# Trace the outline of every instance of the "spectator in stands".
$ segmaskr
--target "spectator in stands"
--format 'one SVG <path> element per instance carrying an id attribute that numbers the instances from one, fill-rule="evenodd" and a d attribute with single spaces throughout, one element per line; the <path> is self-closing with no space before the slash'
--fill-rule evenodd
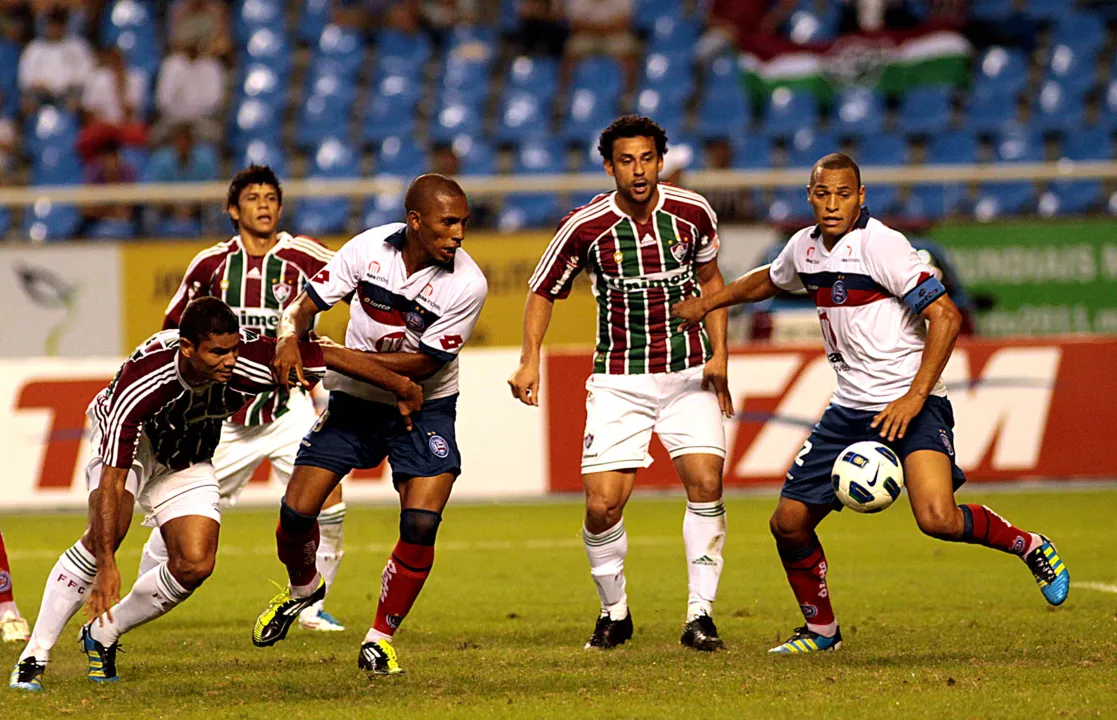
<path id="1" fill-rule="evenodd" d="M 757 53 L 765 56 L 782 52 L 793 46 L 788 40 L 779 35 L 780 30 L 797 6 L 797 0 L 711 0 L 707 12 L 707 30 L 700 39 L 696 48 L 696 55 L 704 61 L 715 57 L 723 52 L 736 49 Z"/>
<path id="2" fill-rule="evenodd" d="M 564 21 L 562 0 L 519 0 L 516 4 L 517 18 L 517 26 L 509 39 L 518 55 L 538 55 L 558 57 L 562 56 L 569 32 Z"/>
<path id="3" fill-rule="evenodd" d="M 110 137 L 127 146 L 144 147 L 147 141 L 147 127 L 142 116 L 147 91 L 144 73 L 137 69 L 128 67 L 120 50 L 113 46 L 102 52 L 102 63 L 92 73 L 86 83 L 82 97 L 82 108 L 88 116 L 78 140 L 78 152 L 87 159 L 98 154 L 100 144 Z"/>
<path id="4" fill-rule="evenodd" d="M 82 37 L 66 37 L 67 15 L 65 11 L 56 10 L 46 14 L 43 35 L 30 42 L 21 55 L 18 73 L 19 86 L 23 96 L 25 112 L 32 112 L 40 105 L 48 102 L 68 104 L 76 109 L 81 92 L 93 68 L 93 54 L 87 42 Z"/>
<path id="5" fill-rule="evenodd" d="M 745 222 L 753 220 L 755 215 L 752 199 L 753 188 L 743 187 L 725 187 L 705 190 L 703 194 L 717 215 L 719 223 Z M 708 168 L 718 170 L 732 170 L 732 148 L 728 139 L 712 139 L 706 146 L 706 159 Z"/>
<path id="6" fill-rule="evenodd" d="M 400 3 L 400 0 L 333 0 L 332 22 L 337 24 L 363 31 L 375 29 L 381 25 L 387 12 L 394 6 Z"/>
<path id="7" fill-rule="evenodd" d="M 220 135 L 216 119 L 221 110 L 225 85 L 224 68 L 214 57 L 204 53 L 199 45 L 195 44 L 166 58 L 161 66 L 156 92 L 156 100 L 161 119 L 154 132 L 157 141 L 168 136 L 170 127 L 183 123 L 191 123 L 196 137 L 215 142 Z"/>
<path id="8" fill-rule="evenodd" d="M 15 160 L 17 139 L 16 124 L 13 118 L 0 114 L 0 183 L 6 184 L 10 182 Z M 2 92 L 0 92 L 0 107 L 3 106 Z"/>
<path id="9" fill-rule="evenodd" d="M 636 55 L 639 49 L 637 40 L 631 29 L 633 10 L 633 0 L 566 0 L 565 11 L 571 33 L 565 45 L 564 66 L 564 77 L 569 77 L 574 62 L 585 57 L 596 55 L 609 55 L 621 61 L 627 82 L 627 90 L 631 90 L 634 84 L 637 64 Z"/>
<path id="10" fill-rule="evenodd" d="M 430 172 L 437 173 L 451 177 L 460 174 L 460 161 L 452 145 L 445 143 L 437 143 L 432 146 L 430 158 Z"/>
<path id="11" fill-rule="evenodd" d="M 909 6 L 909 0 L 842 0 L 840 28 L 841 33 L 852 33 L 860 31 L 871 32 L 875 31 L 912 28 L 920 23 Z"/>
<path id="12" fill-rule="evenodd" d="M 177 0 L 171 7 L 168 24 L 170 45 L 176 49 L 187 49 L 191 47 L 200 47 L 205 54 L 220 57 L 228 56 L 233 47 L 231 38 L 228 5 L 218 0 Z"/>
<path id="13" fill-rule="evenodd" d="M 155 151 L 149 161 L 145 177 L 146 181 L 159 183 L 204 182 L 218 179 L 218 160 L 213 146 L 195 143 L 192 125 L 185 123 L 175 126 L 170 131 L 169 144 Z M 200 208 L 197 204 L 180 203 L 169 205 L 163 211 L 176 221 L 189 221 L 198 219 Z"/>
<path id="14" fill-rule="evenodd" d="M 103 143 L 98 154 L 86 167 L 85 180 L 86 184 L 103 184 L 134 183 L 138 177 L 136 171 L 129 162 L 121 156 L 121 144 L 113 139 Z M 134 206 L 120 203 L 84 206 L 83 215 L 87 224 L 102 220 L 130 221 L 135 210 Z"/>

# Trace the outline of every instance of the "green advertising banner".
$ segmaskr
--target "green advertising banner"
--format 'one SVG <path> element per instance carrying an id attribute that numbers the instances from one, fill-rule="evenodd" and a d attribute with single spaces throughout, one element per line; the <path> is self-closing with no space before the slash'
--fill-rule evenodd
<path id="1" fill-rule="evenodd" d="M 1117 221 L 1106 219 L 1078 219 L 1063 221 L 1032 220 L 983 224 L 946 224 L 936 227 L 931 234 L 933 240 L 945 248 L 967 291 L 992 296 L 993 308 L 978 312 L 979 333 L 990 336 L 1083 333 L 1117 334 Z"/>

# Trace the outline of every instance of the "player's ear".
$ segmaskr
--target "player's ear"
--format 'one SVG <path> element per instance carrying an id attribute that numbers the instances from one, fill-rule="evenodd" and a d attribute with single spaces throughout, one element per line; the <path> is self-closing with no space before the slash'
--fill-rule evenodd
<path id="1" fill-rule="evenodd" d="M 866 190 L 864 185 L 861 185 L 859 192 L 859 204 L 864 205 L 866 201 Z"/>
<path id="2" fill-rule="evenodd" d="M 605 171 L 609 176 L 614 177 L 614 168 L 613 164 L 611 160 L 603 160 L 603 166 Z"/>
<path id="3" fill-rule="evenodd" d="M 227 212 L 232 220 L 239 223 L 240 217 L 239 208 L 235 205 L 229 205 L 227 208 Z"/>
<path id="4" fill-rule="evenodd" d="M 180 350 L 183 356 L 189 359 L 196 351 L 195 345 L 187 338 L 180 336 Z"/>
<path id="5" fill-rule="evenodd" d="M 409 210 L 407 213 L 407 225 L 414 231 L 419 231 L 421 224 L 421 216 L 417 210 Z"/>

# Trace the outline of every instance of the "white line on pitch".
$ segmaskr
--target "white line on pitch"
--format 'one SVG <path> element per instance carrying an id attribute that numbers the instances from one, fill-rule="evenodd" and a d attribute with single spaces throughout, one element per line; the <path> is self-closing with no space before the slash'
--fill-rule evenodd
<path id="1" fill-rule="evenodd" d="M 1072 587 L 1099 591 L 1117 594 L 1117 584 L 1110 584 L 1095 582 L 1072 582 Z"/>

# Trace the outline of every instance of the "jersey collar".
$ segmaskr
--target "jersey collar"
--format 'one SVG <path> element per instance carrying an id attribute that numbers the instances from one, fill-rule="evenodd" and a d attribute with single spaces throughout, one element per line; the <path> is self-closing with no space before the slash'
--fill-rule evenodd
<path id="1" fill-rule="evenodd" d="M 847 235 L 856 230 L 862 230 L 866 228 L 871 216 L 868 206 L 862 206 L 860 209 L 860 214 L 857 220 L 847 233 Z M 816 224 L 810 232 L 810 238 L 818 240 L 821 236 L 821 226 Z M 845 236 L 837 241 L 840 242 Z"/>
<path id="2" fill-rule="evenodd" d="M 614 190 L 609 196 L 609 203 L 612 210 L 620 217 L 628 219 L 635 224 L 637 221 L 620 209 L 616 202 L 617 191 Z M 652 211 L 652 217 L 662 209 L 665 202 L 665 193 L 663 192 L 662 183 L 657 185 L 658 198 L 655 206 Z"/>

